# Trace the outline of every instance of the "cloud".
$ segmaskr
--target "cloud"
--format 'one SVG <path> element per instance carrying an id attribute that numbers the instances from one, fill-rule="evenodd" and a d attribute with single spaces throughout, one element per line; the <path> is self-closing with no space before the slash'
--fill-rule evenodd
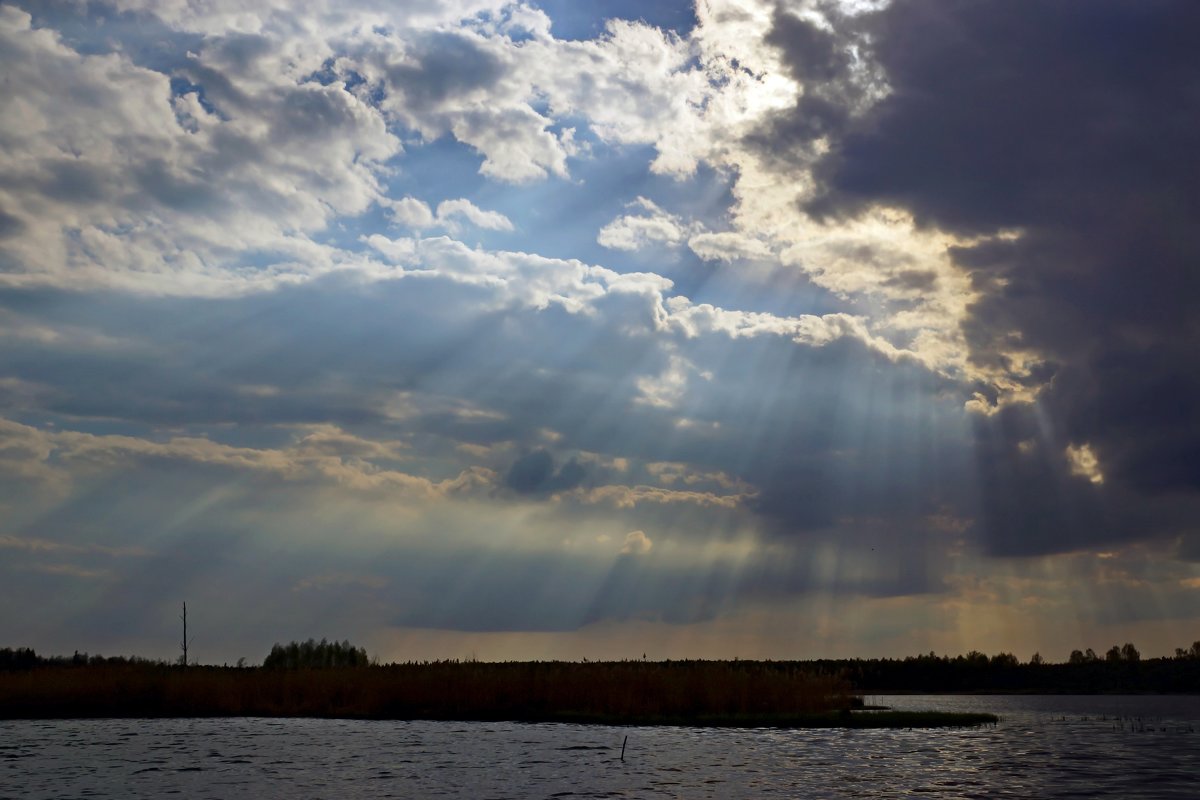
<path id="1" fill-rule="evenodd" d="M 974 585 L 945 575 L 996 574 L 1012 555 L 1056 567 L 1102 547 L 1111 565 L 1083 572 L 1114 588 L 1106 615 L 1159 579 L 1185 589 L 1197 543 L 1196 381 L 1187 370 L 1198 344 L 1192 311 L 1195 73 L 1185 38 L 1190 7 L 1067 3 L 1029 10 L 998 3 L 780 4 L 772 0 L 703 0 L 684 35 L 617 19 L 588 41 L 557 40 L 545 12 L 491 1 L 380 3 L 119 0 L 124 25 L 98 24 L 99 8 L 10 3 L 0 9 L 0 54 L 12 73 L 0 120 L 0 545 L 8 554 L 1 607 L 15 607 L 43 581 L 101 572 L 113 579 L 85 615 L 60 592 L 20 632 L 159 631 L 154 618 L 186 588 L 224 611 L 252 637 L 288 636 L 297 619 L 337 621 L 377 632 L 393 625 L 484 631 L 560 631 L 634 620 L 689 624 L 823 594 L 869 614 L 862 598 L 996 598 L 1023 585 L 997 578 Z M 1130 541 L 1152 537 L 1168 570 L 1136 565 Z"/>
<path id="2" fill-rule="evenodd" d="M 108 578 L 112 577 L 112 573 L 106 570 L 92 569 L 70 564 L 39 564 L 28 567 L 31 571 L 53 576 L 62 576 L 86 579 Z"/>
<path id="3" fill-rule="evenodd" d="M 521 69 L 546 96 L 556 114 L 585 116 L 593 133 L 602 141 L 618 144 L 651 144 L 657 152 L 650 168 L 657 173 L 678 176 L 690 175 L 696 170 L 707 135 L 699 112 L 711 92 L 712 80 L 693 63 L 694 50 L 688 41 L 643 23 L 609 19 L 602 35 L 589 41 L 538 41 L 521 49 Z"/>
<path id="4" fill-rule="evenodd" d="M 0 418 L 0 429 L 8 439 L 28 442 L 30 446 L 0 451 L 0 466 L 25 472 L 27 478 L 51 483 L 85 481 L 96 476 L 180 464 L 195 468 L 209 468 L 287 483 L 308 484 L 355 492 L 407 496 L 413 501 L 432 501 L 475 484 L 477 475 L 463 474 L 438 482 L 387 467 L 404 449 L 396 444 L 363 440 L 326 425 L 310 431 L 301 430 L 292 444 L 279 448 L 234 446 L 202 438 L 177 436 L 163 441 L 124 435 L 97 435 L 76 431 L 43 430 Z M 0 546 L 24 546 L 37 550 L 37 539 L 12 538 L 0 540 Z"/>
<path id="5" fill-rule="evenodd" d="M 1185 366 L 1199 345 L 1190 307 L 1196 294 L 1189 281 L 1200 243 L 1185 220 L 1196 206 L 1198 180 L 1190 135 L 1200 78 L 1189 46 L 1179 32 L 1196 23 L 1197 10 L 1190 3 L 1066 3 L 1021 12 L 1000 1 L 952 6 L 914 0 L 901 0 L 852 24 L 870 36 L 869 56 L 886 77 L 889 93 L 868 110 L 840 121 L 814 171 L 821 188 L 808 203 L 812 211 L 844 218 L 879 204 L 902 207 L 921 227 L 939 229 L 961 239 L 949 252 L 976 294 L 962 319 L 971 362 L 990 402 L 1030 404 L 1015 416 L 1038 418 L 1036 433 L 1005 421 L 981 426 L 989 436 L 1021 436 L 1014 442 L 979 441 L 982 455 L 1008 464 L 1008 479 L 983 483 L 993 545 L 1008 551 L 1008 540 L 1040 549 L 1066 549 L 1091 539 L 1172 536 L 1200 500 L 1198 386 Z M 797 23 L 778 18 L 775 33 L 796 70 L 846 71 L 846 63 L 834 57 L 811 65 Z M 1175 510 L 1150 513 L 1147 506 L 1169 495 Z M 1034 467 L 1029 452 L 1044 454 L 1044 466 Z M 1042 539 L 1029 534 L 1029 523 L 1045 533 Z"/>
<path id="6" fill-rule="evenodd" d="M 643 531 L 637 530 L 626 533 L 620 552 L 625 555 L 642 555 L 650 552 L 653 546 L 653 542 Z"/>
<path id="7" fill-rule="evenodd" d="M 147 552 L 144 548 L 130 547 L 113 547 L 97 544 L 74 544 L 51 539 L 32 537 L 22 537 L 0 534 L 0 548 L 11 549 L 38 554 L 96 554 L 115 557 L 145 556 Z"/>
<path id="8" fill-rule="evenodd" d="M 169 288 L 182 294 L 223 294 L 205 280 L 259 290 L 255 295 L 211 301 L 202 307 L 228 323 L 196 342 L 197 315 L 178 304 L 116 299 L 109 313 L 89 317 L 97 330 L 157 331 L 154 342 L 126 343 L 91 370 L 129 374 L 130 364 L 159 365 L 101 393 L 49 365 L 72 363 L 61 350 L 21 360 L 22 379 L 47 378 L 62 392 L 41 410 L 91 420 L 115 416 L 140 433 L 119 439 L 76 432 L 51 442 L 72 449 L 73 466 L 110 474 L 167 464 L 252 475 L 269 486 L 337 488 L 371 498 L 407 495 L 431 505 L 505 486 L 513 502 L 540 502 L 629 519 L 630 528 L 658 512 L 744 514 L 753 511 L 784 535 L 818 535 L 789 515 L 747 502 L 757 488 L 785 494 L 792 472 L 773 473 L 791 456 L 754 450 L 765 439 L 817 458 L 846 438 L 812 436 L 797 417 L 834 363 L 875 365 L 916 359 L 857 313 L 743 310 L 671 295 L 673 282 L 653 273 L 624 273 L 578 260 L 472 247 L 449 236 L 420 236 L 428 228 L 460 220 L 502 231 L 511 220 L 460 198 L 432 207 L 422 198 L 385 196 L 384 183 L 404 128 L 407 153 L 447 133 L 479 151 L 485 176 L 516 183 L 566 173 L 567 128 L 552 133 L 551 118 L 578 114 L 590 137 L 612 144 L 648 144 L 656 148 L 652 172 L 683 177 L 705 159 L 730 170 L 744 154 L 727 147 L 791 84 L 763 78 L 647 25 L 619 23 L 593 43 L 509 42 L 480 28 L 448 34 L 397 27 L 324 40 L 305 72 L 271 72 L 296 42 L 213 36 L 186 70 L 191 85 L 178 136 L 224 138 L 229 123 L 271 125 L 256 115 L 256 97 L 302 88 L 334 101 L 297 105 L 280 131 L 286 147 L 338 116 L 337 102 L 360 104 L 364 120 L 395 137 L 390 151 L 374 161 L 343 155 L 326 165 L 336 173 L 349 168 L 362 182 L 362 195 L 344 205 L 324 198 L 328 183 L 296 184 L 297 198 L 320 212 L 260 246 L 262 271 L 232 268 L 245 242 L 182 273 Z M 611 243 L 690 245 L 718 260 L 765 255 L 779 244 L 772 230 L 735 223 L 735 230 L 715 233 L 644 199 L 607 229 Z M 593 474 L 592 463 L 537 448 L 547 425 L 565 440 L 555 452 L 596 451 L 627 462 L 677 460 L 705 473 L 754 474 L 739 491 L 665 488 Z M 415 232 L 394 239 L 367 229 L 364 253 L 327 244 L 321 235 L 376 206 Z M 112 246 L 99 261 L 108 280 L 123 279 L 123 229 L 96 239 Z M 463 444 L 513 448 L 482 466 L 446 456 Z M 750 364 L 777 364 L 777 386 L 746 393 L 763 375 L 740 370 Z M 244 426 L 221 443 L 217 431 L 164 434 L 153 427 Z M 713 90 L 728 77 L 731 88 L 765 92 L 745 107 Z M 413 462 L 392 438 L 396 424 L 420 446 Z M 288 387 L 283 394 L 244 391 L 249 384 Z M 463 58 L 443 71 L 438 46 Z M 638 612 L 664 607 L 658 595 L 639 600 Z M 277 424 L 302 438 L 279 442 Z M 712 376 L 735 376 L 726 386 Z"/>
<path id="9" fill-rule="evenodd" d="M 372 575 L 359 575 L 339 573 L 331 573 L 311 576 L 303 579 L 295 584 L 292 591 L 301 592 L 315 591 L 319 592 L 331 589 L 342 589 L 348 587 L 369 590 L 379 590 L 387 586 L 387 579 Z"/>
<path id="10" fill-rule="evenodd" d="M 619 508 L 628 509 L 634 508 L 641 504 L 691 504 L 702 507 L 735 509 L 739 508 L 745 498 L 741 494 L 722 495 L 709 492 L 663 489 L 659 487 L 643 486 L 606 485 L 579 491 L 575 496 L 580 502 L 588 504 L 607 503 Z"/>
<path id="11" fill-rule="evenodd" d="M 380 109 L 430 142 L 447 134 L 483 154 L 479 174 L 501 181 L 520 183 L 567 174 L 568 141 L 550 130 L 551 120 L 531 107 L 532 89 L 518 70 L 523 55 L 506 36 L 489 36 L 470 30 L 428 30 L 386 28 L 358 38 L 335 65 L 342 75 L 356 74 L 380 96 Z M 540 40 L 535 38 L 527 45 L 534 48 Z"/>
<path id="12" fill-rule="evenodd" d="M 676 296 L 667 302 L 670 313 L 666 323 L 689 337 L 718 332 L 733 338 L 764 336 L 776 336 L 787 337 L 799 344 L 823 346 L 844 337 L 856 339 L 891 358 L 909 357 L 919 361 L 918 355 L 900 351 L 883 338 L 872 334 L 863 318 L 841 313 L 818 316 L 781 317 L 770 313 L 734 311 L 714 307 L 705 303 L 693 304 L 688 299 Z"/>
<path id="13" fill-rule="evenodd" d="M 374 166 L 400 152 L 400 144 L 378 113 L 340 85 L 302 81 L 303 71 L 320 66 L 317 54 L 288 63 L 279 40 L 260 40 L 256 49 L 234 48 L 237 37 L 212 37 L 176 65 L 178 80 L 138 64 L 119 51 L 90 54 L 75 49 L 51 29 L 33 27 L 29 15 L 10 5 L 0 9 L 0 44 L 14 84 L 0 130 L 6 141 L 0 171 L 11 178 L 0 189 L 0 206 L 20 216 L 20 232 L 4 240 L 5 283 L 46 282 L 90 286 L 118 283 L 160 291 L 211 293 L 232 282 L 270 282 L 275 275 L 236 273 L 246 251 L 277 253 L 279 272 L 311 272 L 330 268 L 330 256 L 308 238 L 338 214 L 360 214 L 380 195 Z M 63 97 L 87 98 L 87 102 L 63 103 Z"/>
<path id="14" fill-rule="evenodd" d="M 599 230 L 596 242 L 609 249 L 635 251 L 657 246 L 675 248 L 685 243 L 691 251 L 703 260 L 729 262 L 751 259 L 764 259 L 772 256 L 772 251 L 767 244 L 741 232 L 730 231 L 712 232 L 696 221 L 688 222 L 679 216 L 668 212 L 647 198 L 641 197 L 626 206 L 635 211 L 618 217 Z"/>
<path id="15" fill-rule="evenodd" d="M 749 501 L 759 490 L 788 494 L 794 458 L 820 459 L 830 452 L 856 453 L 872 412 L 856 399 L 871 394 L 859 376 L 907 362 L 868 344 L 861 320 L 833 316 L 794 318 L 728 310 L 663 295 L 669 285 L 657 275 L 621 274 L 576 262 L 470 248 L 445 239 L 411 241 L 403 256 L 413 267 L 389 268 L 370 281 L 344 275 L 244 297 L 191 301 L 114 294 L 97 299 L 67 293 L 21 292 L 3 298 L 13 307 L 47 309 L 39 318 L 53 332 L 65 325 L 120 345 L 78 353 L 74 339 L 36 340 L 7 350 L 6 362 L 23 383 L 42 385 L 30 411 L 59 420 L 63 430 L 15 428 L 33 447 L 10 464 L 46 486 L 53 478 L 69 486 L 81 469 L 98 476 L 174 463 L 242 474 L 265 485 L 338 491 L 365 497 L 410 496 L 417 505 L 484 496 L 497 487 L 538 502 L 551 500 L 586 514 L 636 514 L 630 525 L 650 531 L 668 512 L 683 520 L 689 508 L 758 515 L 782 535 L 809 535 L 813 527 Z M 666 461 L 693 475 L 724 475 L 734 483 L 664 486 L 639 464 Z M 899 384 L 913 389 L 909 404 L 945 391 L 938 381 L 923 384 L 911 362 Z M 120 421 L 125 438 L 82 435 L 99 420 Z M 833 505 L 835 517 L 856 500 L 847 496 Z M 877 449 L 860 456 L 867 464 L 881 456 Z"/>
<path id="16" fill-rule="evenodd" d="M 669 213 L 642 196 L 628 206 L 641 212 L 622 215 L 604 226 L 598 233 L 597 242 L 606 248 L 633 251 L 656 245 L 675 246 L 685 240 L 688 226 L 677 216 Z"/>
<path id="17" fill-rule="evenodd" d="M 513 462 L 504 477 L 504 485 L 519 494 L 550 494 L 575 488 L 586 478 L 587 470 L 573 458 L 558 466 L 553 456 L 546 449 L 537 449 L 524 454 Z"/>
<path id="18" fill-rule="evenodd" d="M 411 197 L 405 197 L 398 200 L 385 200 L 381 201 L 385 208 L 390 219 L 397 224 L 417 229 L 432 227 L 435 223 L 435 216 L 427 203 L 419 199 Z"/>
<path id="19" fill-rule="evenodd" d="M 437 208 L 437 218 L 442 224 L 449 225 L 459 218 L 464 219 L 479 228 L 487 230 L 500 231 L 513 231 L 513 224 L 506 216 L 498 212 L 482 210 L 466 199 L 442 201 Z"/>
<path id="20" fill-rule="evenodd" d="M 411 197 L 404 197 L 399 200 L 381 199 L 379 203 L 394 224 L 418 230 L 439 226 L 453 233 L 459 231 L 461 220 L 481 229 L 496 231 L 512 231 L 514 227 L 510 219 L 499 212 L 482 210 L 465 198 L 441 201 L 435 212 L 422 200 Z"/>
<path id="21" fill-rule="evenodd" d="M 691 236 L 688 240 L 688 246 L 696 255 L 705 260 L 730 262 L 751 259 L 764 259 L 771 255 L 771 249 L 762 242 L 736 232 L 726 231 L 722 232 L 704 232 Z"/>
<path id="22" fill-rule="evenodd" d="M 694 365 L 677 355 L 672 354 L 660 374 L 642 376 L 637 379 L 638 396 L 636 402 L 663 409 L 673 409 L 678 407 L 687 390 L 690 376 L 695 369 Z"/>
<path id="23" fill-rule="evenodd" d="M 1068 445 L 1065 452 L 1066 457 L 1070 467 L 1071 474 L 1085 477 L 1094 484 L 1100 484 L 1104 483 L 1104 477 L 1099 467 L 1099 462 L 1088 444 L 1081 445 Z"/>

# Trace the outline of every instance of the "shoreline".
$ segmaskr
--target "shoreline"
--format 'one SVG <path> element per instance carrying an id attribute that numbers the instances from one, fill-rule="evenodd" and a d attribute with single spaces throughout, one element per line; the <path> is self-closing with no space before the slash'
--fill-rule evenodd
<path id="1" fill-rule="evenodd" d="M 1200 696 L 1200 690 L 1194 691 L 1147 690 L 1075 691 L 1056 689 L 1012 689 L 948 690 L 942 691 L 926 690 L 855 689 L 855 693 L 860 696 L 868 697 L 877 696 L 958 696 L 962 697 L 977 696 L 1042 696 L 1087 697 L 1142 696 L 1167 696 L 1190 697 Z"/>
<path id="2" fill-rule="evenodd" d="M 247 717 L 567 723 L 600 725 L 783 728 L 964 727 L 998 722 L 991 714 L 866 710 L 860 693 L 839 677 L 786 664 L 742 662 L 509 662 L 439 662 L 384 666 L 283 669 L 133 665 L 41 667 L 23 671 L 0 672 L 0 719 L 204 718 Z"/>
<path id="3" fill-rule="evenodd" d="M 151 714 L 139 712 L 127 714 L 74 714 L 66 713 L 9 715 L 0 713 L 0 722 L 19 721 L 204 719 L 310 719 L 390 722 L 431 722 L 594 725 L 612 727 L 676 727 L 744 729 L 921 729 L 964 728 L 998 724 L 1002 720 L 998 715 L 980 712 L 874 711 L 835 712 L 801 715 L 765 715 L 738 717 L 715 715 L 684 715 L 624 718 L 606 715 L 565 713 L 518 717 L 507 715 L 468 714 L 459 716 L 424 715 L 400 717 L 377 715 L 321 714 L 271 714 L 259 713 L 237 714 L 219 713 Z"/>

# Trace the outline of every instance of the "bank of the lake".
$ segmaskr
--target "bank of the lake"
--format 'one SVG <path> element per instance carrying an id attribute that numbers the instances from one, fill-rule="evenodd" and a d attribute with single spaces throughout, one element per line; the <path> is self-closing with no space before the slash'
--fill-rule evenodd
<path id="1" fill-rule="evenodd" d="M 996 722 L 996 717 L 985 712 L 972 714 L 871 711 L 857 710 L 863 704 L 843 679 L 785 662 L 693 661 L 661 662 L 529 662 L 495 663 L 453 661 L 354 668 L 296 669 L 181 667 L 148 664 L 44 667 L 0 673 L 0 718 L 15 719 L 230 717 L 293 717 L 398 720 L 553 722 L 581 724 L 722 727 L 792 727 L 799 728 L 962 727 Z"/>

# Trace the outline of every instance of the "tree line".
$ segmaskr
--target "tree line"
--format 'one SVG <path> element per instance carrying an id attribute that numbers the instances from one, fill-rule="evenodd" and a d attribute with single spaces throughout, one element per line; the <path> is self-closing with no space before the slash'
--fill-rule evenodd
<path id="1" fill-rule="evenodd" d="M 86 652 L 75 651 L 72 655 L 39 656 L 33 648 L 6 648 L 0 649 L 0 671 L 9 671 L 42 667 L 119 666 L 123 665 L 154 666 L 165 666 L 172 662 L 133 656 L 114 656 L 90 655 Z"/>
<path id="2" fill-rule="evenodd" d="M 371 663 L 364 648 L 356 648 L 347 641 L 309 640 L 302 642 L 292 642 L 286 645 L 275 644 L 261 666 L 268 669 L 295 669 L 365 667 Z M 71 656 L 40 656 L 33 648 L 6 648 L 0 649 L 0 671 L 12 671 L 44 667 L 146 666 L 164 667 L 181 664 L 179 660 L 173 661 L 149 659 L 136 656 L 116 656 L 90 655 L 86 652 L 75 651 Z M 236 667 L 246 667 L 245 659 L 239 659 Z"/>
<path id="3" fill-rule="evenodd" d="M 931 653 L 899 659 L 822 659 L 806 661 L 753 662 L 768 670 L 799 669 L 842 678 L 857 692 L 996 692 L 1017 691 L 1071 693 L 1161 692 L 1200 693 L 1200 640 L 1185 648 L 1176 648 L 1174 656 L 1144 659 L 1134 644 L 1114 645 L 1101 655 L 1092 649 L 1073 650 L 1065 663 L 1051 663 L 1036 653 L 1025 663 L 1009 652 L 990 656 L 978 651 L 954 656 Z M 374 665 L 365 649 L 343 642 L 310 639 L 304 642 L 276 643 L 262 664 L 262 669 L 277 670 L 366 668 Z M 77 652 L 70 656 L 41 657 L 32 648 L 0 648 L 0 672 L 49 667 L 137 666 L 168 668 L 171 663 L 136 657 L 107 657 Z"/>
<path id="4" fill-rule="evenodd" d="M 1066 663 L 1051 663 L 1036 653 L 1024 664 L 1011 652 L 990 656 L 978 651 L 955 656 L 931 653 L 899 659 L 825 659 L 808 662 L 819 668 L 842 674 L 858 691 L 953 692 L 1049 692 L 1053 693 L 1200 692 L 1200 640 L 1185 648 L 1176 648 L 1174 656 L 1144 659 L 1134 644 L 1114 645 L 1101 656 L 1091 649 L 1072 651 Z"/>

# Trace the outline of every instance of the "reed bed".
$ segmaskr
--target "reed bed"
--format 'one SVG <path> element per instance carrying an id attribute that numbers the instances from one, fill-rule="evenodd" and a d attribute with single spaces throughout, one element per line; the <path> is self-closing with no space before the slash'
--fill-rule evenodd
<path id="1" fill-rule="evenodd" d="M 527 662 L 497 663 L 452 661 L 355 668 L 277 670 L 145 665 L 50 667 L 0 674 L 0 718 L 215 716 L 285 716 L 408 719 L 587 721 L 617 723 L 782 724 L 803 718 L 840 720 L 856 702 L 847 683 L 836 676 L 817 673 L 779 662 Z"/>

